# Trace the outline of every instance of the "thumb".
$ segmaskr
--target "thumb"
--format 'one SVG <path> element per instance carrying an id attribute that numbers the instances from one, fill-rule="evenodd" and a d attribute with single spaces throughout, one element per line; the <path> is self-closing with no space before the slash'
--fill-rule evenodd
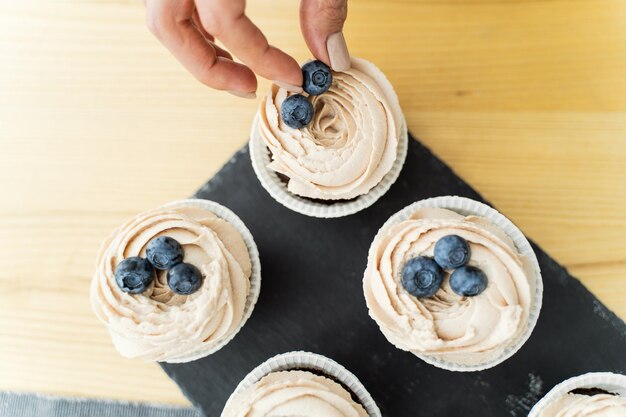
<path id="1" fill-rule="evenodd" d="M 350 68 L 350 59 L 347 47 L 342 31 L 347 15 L 347 0 L 301 0 L 300 17 L 301 31 L 310 50 L 315 57 L 328 65 L 335 71 L 344 71 Z"/>

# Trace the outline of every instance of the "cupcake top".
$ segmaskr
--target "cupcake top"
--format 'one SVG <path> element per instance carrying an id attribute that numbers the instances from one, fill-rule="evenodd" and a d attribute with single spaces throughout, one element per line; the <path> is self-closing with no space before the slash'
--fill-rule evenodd
<path id="1" fill-rule="evenodd" d="M 533 289 L 529 279 L 532 269 L 529 260 L 518 253 L 512 240 L 499 228 L 485 218 L 461 215 L 451 210 L 435 208 L 417 210 L 408 219 L 381 230 L 370 248 L 363 284 L 370 315 L 374 318 L 389 341 L 401 349 L 462 365 L 477 365 L 495 359 L 522 334 L 527 325 Z M 430 296 L 418 297 L 408 292 L 402 281 L 403 270 L 409 261 L 417 257 L 435 258 L 435 246 L 441 239 L 451 234 L 466 242 L 471 256 L 464 260 L 469 268 L 480 269 L 486 281 L 476 296 L 464 296 L 452 290 L 450 277 L 455 270 L 440 268 L 441 280 Z M 450 261 L 459 261 L 464 256 L 451 256 Z"/>
<path id="2" fill-rule="evenodd" d="M 101 321 L 107 325 L 116 348 L 123 356 L 151 361 L 167 361 L 181 359 L 215 347 L 237 330 L 243 317 L 246 300 L 250 290 L 251 262 L 247 247 L 240 233 L 233 225 L 207 210 L 189 205 L 183 205 L 162 207 L 139 214 L 115 230 L 102 245 L 99 251 L 91 289 L 91 302 L 93 310 Z M 133 294 L 123 291 L 116 281 L 116 270 L 121 262 L 132 257 L 146 257 L 146 248 L 151 241 L 162 236 L 173 238 L 182 246 L 185 263 L 197 268 L 202 276 L 202 283 L 196 291 L 189 295 L 183 295 L 173 292 L 167 281 L 167 271 L 155 269 L 155 278 L 142 293 Z"/>
<path id="3" fill-rule="evenodd" d="M 272 160 L 269 168 L 288 177 L 288 190 L 297 195 L 308 198 L 330 200 L 347 200 L 365 194 L 379 183 L 392 167 L 397 156 L 398 146 L 403 130 L 403 118 L 397 97 L 390 83 L 379 69 L 365 60 L 353 58 L 351 68 L 344 72 L 332 72 L 333 82 L 329 90 L 317 96 L 310 97 L 314 110 L 313 120 L 306 126 L 300 129 L 289 128 L 280 118 L 280 109 L 283 102 L 289 95 L 287 91 L 274 85 L 269 96 L 262 102 L 258 111 L 257 123 L 253 135 L 259 137 L 269 150 Z"/>
<path id="4" fill-rule="evenodd" d="M 593 395 L 579 394 L 570 392 L 555 399 L 538 414 L 538 417 L 574 417 L 578 416 L 599 417 L 620 417 L 626 415 L 626 398 L 618 395 L 614 395 L 606 393 L 600 393 Z"/>
<path id="5" fill-rule="evenodd" d="M 222 413 L 222 417 L 284 417 L 288 416 L 307 417 L 368 417 L 367 413 L 363 407 L 352 399 L 351 394 L 339 384 L 328 378 L 305 371 L 296 370 L 292 371 L 283 371 L 270 373 L 248 388 L 234 395 Z"/>

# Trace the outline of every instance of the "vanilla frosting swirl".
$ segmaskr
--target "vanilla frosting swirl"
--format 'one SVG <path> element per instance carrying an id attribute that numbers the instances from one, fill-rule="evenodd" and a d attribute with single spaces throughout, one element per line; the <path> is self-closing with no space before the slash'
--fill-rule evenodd
<path id="1" fill-rule="evenodd" d="M 390 83 L 379 69 L 365 60 L 353 58 L 351 68 L 344 72 L 333 72 L 333 81 L 329 90 L 320 95 L 310 97 L 314 110 L 313 121 L 302 129 L 294 129 L 287 126 L 280 117 L 280 108 L 289 93 L 275 85 L 259 107 L 254 136 L 259 136 L 271 152 L 272 158 L 269 168 L 288 177 L 288 190 L 297 195 L 310 198 L 331 200 L 350 199 L 366 193 L 378 184 L 391 169 L 397 156 L 398 144 L 403 134 L 403 118 L 397 97 Z"/>
<path id="2" fill-rule="evenodd" d="M 115 230 L 104 243 L 99 252 L 91 289 L 91 299 L 92 307 L 98 318 L 108 326 L 115 347 L 123 356 L 151 361 L 163 361 L 180 359 L 211 348 L 235 332 L 241 321 L 250 287 L 251 263 L 247 247 L 241 235 L 234 226 L 209 211 L 195 207 L 179 206 L 157 209 L 139 214 Z M 167 283 L 167 271 L 157 271 L 157 277 L 144 293 L 134 295 L 121 291 L 115 280 L 115 268 L 124 259 L 135 256 L 145 257 L 146 247 L 151 240 L 162 235 L 173 237 L 182 245 L 184 252 L 184 261 L 197 267 L 203 275 L 202 286 L 192 295 L 179 295 L 171 291 Z"/>
<path id="3" fill-rule="evenodd" d="M 423 209 L 417 211 L 408 219 L 391 226 L 379 234 L 370 248 L 363 284 L 370 315 L 374 318 L 389 341 L 401 349 L 460 364 L 475 365 L 498 357 L 507 346 L 511 345 L 526 327 L 531 303 L 530 265 L 528 260 L 519 254 L 510 238 L 500 229 L 484 218 L 473 216 L 466 217 L 447 209 Z M 404 264 L 413 257 L 422 256 L 433 257 L 435 243 L 441 238 L 452 234 L 460 236 L 468 242 L 471 252 L 470 265 L 480 268 L 487 275 L 488 285 L 485 291 L 475 297 L 462 297 L 453 292 L 448 284 L 451 271 L 446 271 L 442 286 L 433 297 L 417 298 L 408 293 L 402 286 L 401 277 Z"/>
<path id="4" fill-rule="evenodd" d="M 270 373 L 250 387 L 235 395 L 230 401 L 222 413 L 221 417 L 369 417 L 363 406 L 352 400 L 350 393 L 337 383 L 325 377 L 316 375 L 307 371 L 282 371 Z"/>
<path id="5" fill-rule="evenodd" d="M 554 400 L 539 413 L 538 417 L 622 417 L 626 416 L 626 398 L 621 396 L 607 394 L 585 395 L 569 393 Z"/>

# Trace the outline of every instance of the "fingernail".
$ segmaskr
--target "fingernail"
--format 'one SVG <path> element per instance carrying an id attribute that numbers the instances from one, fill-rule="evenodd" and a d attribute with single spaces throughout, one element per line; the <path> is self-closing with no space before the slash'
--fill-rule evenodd
<path id="1" fill-rule="evenodd" d="M 275 80 L 275 81 L 272 82 L 277 85 L 277 86 L 290 92 L 296 93 L 300 93 L 303 91 L 302 87 L 293 85 L 291 84 Z"/>
<path id="2" fill-rule="evenodd" d="M 345 39 L 342 32 L 337 32 L 330 35 L 327 40 L 327 50 L 331 66 L 334 71 L 344 71 L 350 68 L 350 58 Z"/>
<path id="3" fill-rule="evenodd" d="M 254 92 L 243 92 L 231 90 L 227 91 L 227 92 L 235 96 L 247 99 L 255 99 L 256 97 L 256 93 Z"/>

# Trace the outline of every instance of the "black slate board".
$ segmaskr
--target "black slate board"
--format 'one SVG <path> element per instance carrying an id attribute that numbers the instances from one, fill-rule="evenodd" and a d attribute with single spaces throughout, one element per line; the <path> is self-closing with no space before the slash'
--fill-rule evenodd
<path id="1" fill-rule="evenodd" d="M 369 390 L 384 416 L 394 417 L 415 416 L 526 416 L 533 404 L 555 384 L 568 377 L 590 371 L 612 371 L 626 373 L 626 325 L 602 304 L 562 267 L 535 245 L 544 280 L 544 298 L 542 312 L 532 336 L 517 354 L 497 367 L 482 372 L 460 373 L 445 371 L 426 364 L 411 354 L 397 349 L 386 340 L 367 313 L 361 282 L 369 246 L 379 227 L 394 213 L 414 201 L 440 195 L 460 195 L 483 201 L 482 197 L 420 143 L 411 139 L 407 159 L 400 177 L 385 196 L 371 207 L 354 215 L 337 219 L 315 219 L 293 212 L 274 201 L 262 187 L 252 169 L 247 146 L 238 152 L 195 196 L 214 200 L 232 209 L 249 227 L 259 248 L 262 267 L 261 293 L 253 314 L 241 331 L 227 346 L 211 356 L 186 364 L 162 364 L 163 369 L 182 389 L 185 395 L 209 417 L 218 417 L 227 399 L 241 379 L 258 364 L 275 354 L 295 350 L 313 351 L 333 358 L 353 372 Z"/>

